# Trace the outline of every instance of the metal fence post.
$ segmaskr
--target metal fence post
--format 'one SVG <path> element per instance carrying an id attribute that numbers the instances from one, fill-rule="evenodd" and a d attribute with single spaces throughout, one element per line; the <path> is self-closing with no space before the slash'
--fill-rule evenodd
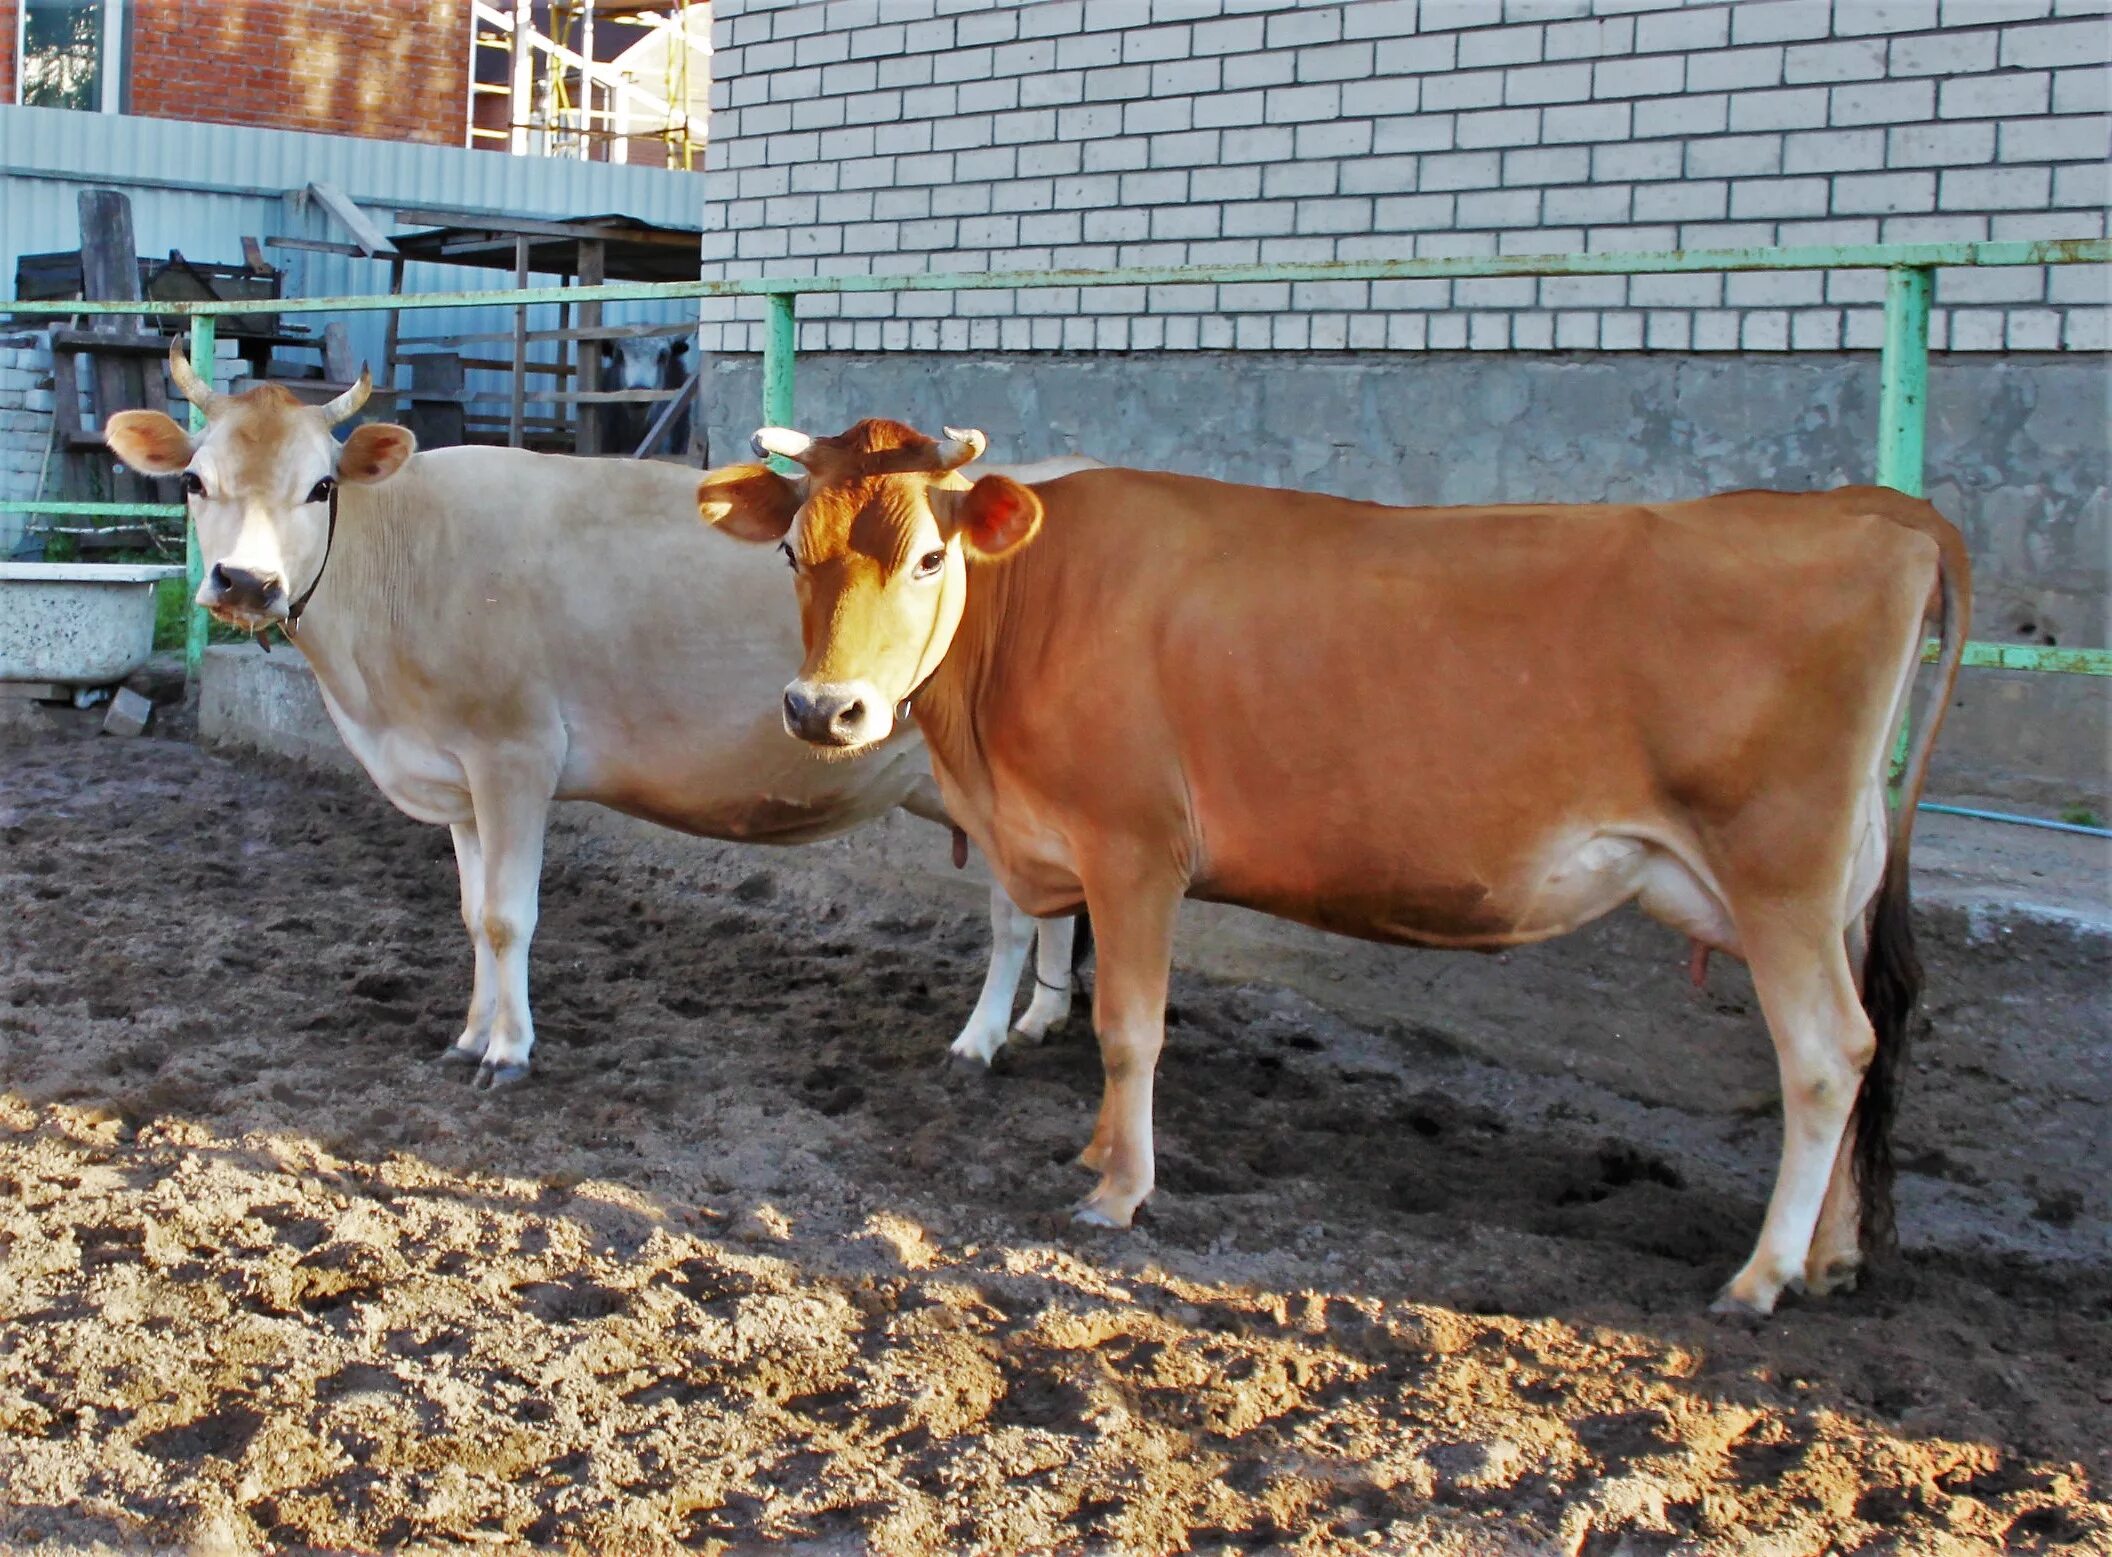
<path id="1" fill-rule="evenodd" d="M 766 295 L 767 311 L 762 371 L 763 389 L 763 424 L 769 426 L 792 426 L 794 414 L 794 380 L 796 345 L 796 293 L 773 292 Z M 798 469 L 790 462 L 773 456 L 771 464 L 783 473 L 790 473 Z"/>
<path id="2" fill-rule="evenodd" d="M 1928 372 L 1928 333 L 1933 271 L 1926 268 L 1896 268 L 1887 272 L 1884 339 L 1881 361 L 1881 390 L 1877 482 L 1912 496 L 1923 496 Z"/>
<path id="3" fill-rule="evenodd" d="M 203 580 L 203 562 L 196 530 L 186 514 L 186 621 L 185 660 L 187 684 L 194 693 L 198 688 L 203 655 L 207 641 L 208 617 L 195 601 Z M 195 372 L 208 389 L 214 385 L 216 365 L 216 318 L 209 314 L 197 314 L 190 320 L 189 358 Z M 205 411 L 193 403 L 188 414 L 192 432 L 202 431 L 206 424 Z"/>
<path id="4" fill-rule="evenodd" d="M 1882 347 L 1877 478 L 1879 483 L 1916 498 L 1924 494 L 1925 446 L 1928 372 L 1928 330 L 1933 271 L 1926 268 L 1897 268 L 1887 271 L 1884 342 Z M 1896 809 L 1910 745 L 1911 716 L 1903 710 L 1891 764 L 1892 801 Z"/>

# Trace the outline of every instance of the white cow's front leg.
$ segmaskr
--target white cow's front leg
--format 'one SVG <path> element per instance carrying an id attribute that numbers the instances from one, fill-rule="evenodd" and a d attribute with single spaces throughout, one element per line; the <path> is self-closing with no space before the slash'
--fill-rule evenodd
<path id="1" fill-rule="evenodd" d="M 992 953 L 977 1005 L 949 1052 L 955 1058 L 989 1064 L 1005 1043 L 1019 980 L 1033 942 L 1036 921 L 1016 908 L 1001 887 L 992 885 L 990 903 Z"/>
<path id="2" fill-rule="evenodd" d="M 483 915 L 485 863 L 474 821 L 450 825 L 458 870 L 462 919 L 471 940 L 474 962 L 472 994 L 464 1031 L 442 1055 L 442 1063 L 475 1065 L 485 1054 L 496 1006 L 498 983 L 497 963 L 484 930 Z"/>
<path id="3" fill-rule="evenodd" d="M 484 864 L 481 918 L 483 941 L 492 960 L 493 1011 L 475 1086 L 496 1089 L 518 1082 L 527 1075 L 534 1038 L 528 986 L 529 949 L 538 916 L 538 891 L 549 800 L 548 787 L 519 781 L 474 786 L 478 835 Z"/>
<path id="4" fill-rule="evenodd" d="M 1022 1039 L 1037 1043 L 1069 1019 L 1073 989 L 1072 960 L 1077 920 L 1069 915 L 1036 920 L 1038 932 L 1034 988 L 1030 1006 L 1013 1027 Z"/>

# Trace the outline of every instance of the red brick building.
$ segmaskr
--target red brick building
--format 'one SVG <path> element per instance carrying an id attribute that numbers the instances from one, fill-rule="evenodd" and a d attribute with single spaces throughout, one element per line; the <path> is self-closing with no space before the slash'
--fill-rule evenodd
<path id="1" fill-rule="evenodd" d="M 137 115 L 454 146 L 465 143 L 471 39 L 467 0 L 369 0 L 353 5 L 324 0 L 140 0 L 58 0 L 37 6 L 26 35 L 20 0 L 0 0 L 0 102 L 113 110 Z"/>

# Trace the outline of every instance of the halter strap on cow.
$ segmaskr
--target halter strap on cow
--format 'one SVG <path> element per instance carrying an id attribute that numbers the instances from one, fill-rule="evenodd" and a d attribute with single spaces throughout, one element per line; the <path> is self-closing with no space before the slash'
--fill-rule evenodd
<path id="1" fill-rule="evenodd" d="M 330 560 L 338 517 L 340 483 L 333 475 L 328 480 L 328 522 L 325 553 L 313 579 L 299 597 L 290 607 L 284 622 L 285 631 L 290 638 L 297 629 L 300 618 L 321 580 Z"/>

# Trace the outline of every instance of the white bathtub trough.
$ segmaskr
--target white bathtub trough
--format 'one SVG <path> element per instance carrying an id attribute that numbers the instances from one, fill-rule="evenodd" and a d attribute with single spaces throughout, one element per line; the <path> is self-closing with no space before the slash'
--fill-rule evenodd
<path id="1" fill-rule="evenodd" d="M 151 652 L 155 626 L 155 581 L 184 576 L 182 565 L 0 562 L 0 681 L 22 681 L 74 686 L 103 685 L 119 681 L 144 664 Z"/>

